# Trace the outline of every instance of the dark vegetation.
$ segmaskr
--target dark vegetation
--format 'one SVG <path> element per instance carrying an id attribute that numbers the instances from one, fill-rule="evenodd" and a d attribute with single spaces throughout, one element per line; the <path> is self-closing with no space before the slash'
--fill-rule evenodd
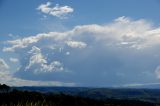
<path id="1" fill-rule="evenodd" d="M 35 87 L 30 87 L 30 89 L 31 90 L 28 90 L 20 88 L 11 88 L 8 86 L 4 84 L 2 85 L 0 85 L 0 106 L 160 106 L 158 102 L 147 101 L 143 100 L 130 99 L 124 98 L 111 98 L 103 97 L 106 92 L 102 92 L 105 90 L 103 89 L 102 88 L 100 94 L 97 89 L 81 88 L 57 88 L 54 89 L 52 88 L 53 92 L 39 91 L 34 88 Z M 31 88 L 35 89 L 33 91 Z M 44 87 L 45 88 L 40 88 L 42 89 L 46 88 Z M 55 89 L 56 89 L 58 90 L 56 91 Z M 110 94 L 109 91 L 108 94 Z M 132 94 L 133 93 L 129 94 L 132 95 Z"/>

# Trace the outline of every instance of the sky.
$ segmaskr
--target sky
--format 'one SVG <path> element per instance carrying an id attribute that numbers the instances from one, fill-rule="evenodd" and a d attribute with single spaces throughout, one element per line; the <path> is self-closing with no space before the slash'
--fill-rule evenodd
<path id="1" fill-rule="evenodd" d="M 74 0 L 0 0 L 0 77 L 0 83 L 4 83 L 13 86 L 66 86 L 101 87 L 125 87 L 143 85 L 149 85 L 160 84 L 160 47 L 159 49 L 160 43 L 160 1 L 158 0 L 78 0 L 80 1 Z"/>

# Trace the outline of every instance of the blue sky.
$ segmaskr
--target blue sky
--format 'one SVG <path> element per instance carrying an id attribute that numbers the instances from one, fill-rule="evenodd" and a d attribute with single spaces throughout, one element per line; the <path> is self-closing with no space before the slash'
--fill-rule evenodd
<path id="1" fill-rule="evenodd" d="M 160 4 L 158 0 L 140 0 L 142 1 L 136 0 L 118 0 L 120 1 L 112 0 L 100 0 L 102 1 L 94 0 L 83 0 L 79 1 L 71 0 L 70 1 L 66 0 L 51 0 L 55 6 L 55 4 L 67 5 L 72 6 L 75 10 L 70 19 L 66 20 L 59 20 L 54 17 L 49 17 L 49 19 L 42 22 L 40 19 L 42 14 L 38 14 L 38 12 L 35 7 L 42 3 L 46 3 L 48 1 L 46 0 L 32 0 L 34 1 L 26 0 L 28 1 L 20 0 L 11 1 L 9 0 L 1 0 L 1 8 L 0 6 L 1 17 L 0 24 L 1 22 L 0 28 L 3 29 L 0 34 L 7 35 L 8 33 L 12 33 L 18 35 L 20 34 L 25 36 L 26 35 L 30 35 L 51 30 L 46 28 L 45 24 L 51 23 L 52 24 L 61 24 L 68 28 L 72 28 L 77 25 L 86 24 L 103 24 L 107 23 L 116 18 L 120 16 L 127 16 L 131 17 L 135 19 L 139 19 L 144 18 L 155 22 L 156 23 L 160 21 L 158 12 L 160 9 Z"/>
<path id="2" fill-rule="evenodd" d="M 159 83 L 160 75 L 159 45 L 160 25 L 160 14 L 158 14 L 160 10 L 160 2 L 157 0 L 92 0 L 81 0 L 77 1 L 73 0 L 26 0 L 0 0 L 0 30 L 0 54 L 0 65 L 1 69 L 0 76 L 6 76 L 0 79 L 0 83 L 5 83 L 16 86 L 27 85 L 40 85 L 71 86 L 97 86 L 101 87 L 122 86 L 141 84 L 155 84 Z"/>

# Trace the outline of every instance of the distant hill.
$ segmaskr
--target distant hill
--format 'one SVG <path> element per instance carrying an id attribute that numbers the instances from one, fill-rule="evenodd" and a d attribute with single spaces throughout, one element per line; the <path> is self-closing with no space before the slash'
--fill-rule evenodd
<path id="1" fill-rule="evenodd" d="M 68 94 L 74 96 L 78 96 L 88 98 L 99 100 L 115 99 L 119 99 L 136 100 L 145 101 L 149 102 L 160 103 L 160 89 L 143 89 L 125 88 L 94 88 L 76 87 L 15 87 L 15 89 L 22 90 L 32 91 L 36 91 L 45 93 L 49 93 L 62 94 L 60 93 Z"/>
<path id="2" fill-rule="evenodd" d="M 133 89 L 121 89 L 101 88 L 93 88 L 73 87 L 11 87 L 7 85 L 4 84 L 0 84 L 0 106 L 156 106 L 160 105 L 159 92 L 159 90 L 155 90 L 137 89 L 139 90 Z"/>

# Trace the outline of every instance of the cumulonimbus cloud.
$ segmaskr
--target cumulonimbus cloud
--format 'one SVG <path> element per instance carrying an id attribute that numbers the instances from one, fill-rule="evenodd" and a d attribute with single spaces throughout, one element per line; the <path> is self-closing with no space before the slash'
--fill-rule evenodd
<path id="1" fill-rule="evenodd" d="M 5 44 L 8 44 L 3 49 L 4 52 L 14 52 L 19 53 L 20 57 L 27 57 L 27 59 L 20 59 L 20 63 L 22 66 L 19 71 L 21 72 L 19 76 L 24 76 L 23 72 L 28 66 L 31 71 L 27 71 L 27 73 L 31 73 L 35 70 L 40 66 L 43 70 L 43 74 L 36 75 L 36 78 L 29 74 L 27 78 L 32 78 L 35 80 L 34 78 L 49 80 L 74 81 L 81 81 L 78 83 L 90 83 L 93 81 L 100 83 L 104 82 L 106 80 L 111 83 L 123 83 L 126 81 L 131 82 L 151 79 L 154 80 L 153 75 L 156 75 L 152 68 L 156 66 L 154 62 L 151 63 L 150 61 L 156 59 L 155 54 L 157 55 L 159 49 L 156 47 L 160 45 L 160 28 L 155 26 L 151 23 L 144 19 L 136 20 L 123 16 L 116 19 L 112 22 L 104 25 L 100 25 L 96 24 L 76 26 L 72 29 L 64 32 L 57 32 L 41 33 L 34 36 L 31 36 L 19 39 L 6 41 Z M 29 53 L 34 47 L 38 48 L 41 52 L 34 55 L 33 52 Z M 55 67 L 59 69 L 62 67 L 63 71 L 54 71 Z M 46 69 L 52 69 L 50 70 L 45 73 Z M 33 62 L 34 59 L 39 59 L 35 62 Z M 117 77 L 120 79 L 119 80 L 113 79 Z M 133 75 L 137 75 L 136 80 Z M 142 58 L 141 60 L 135 59 L 137 58 Z M 95 76 L 100 79 L 94 79 Z M 108 79 L 110 75 L 113 78 Z M 142 72 L 146 70 L 148 72 Z M 119 72 L 121 74 L 115 74 Z M 44 68 L 45 67 L 49 67 L 51 68 Z M 134 65 L 136 61 L 136 66 Z M 38 67 L 35 64 L 39 65 Z M 152 74 L 145 74 L 150 73 Z M 47 75 L 44 77 L 45 74 Z M 90 80 L 86 79 L 89 78 Z M 24 51 L 24 53 L 21 52 Z"/>

